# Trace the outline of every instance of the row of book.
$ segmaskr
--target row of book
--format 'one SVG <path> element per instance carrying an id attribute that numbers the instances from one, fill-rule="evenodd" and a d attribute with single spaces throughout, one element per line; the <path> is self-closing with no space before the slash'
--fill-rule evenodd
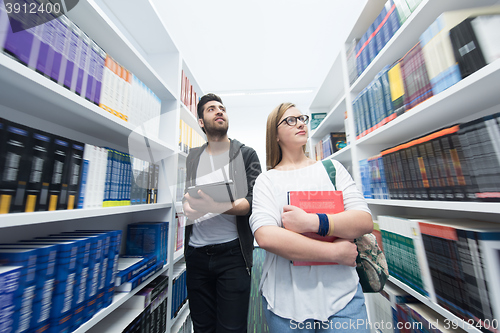
<path id="1" fill-rule="evenodd" d="M 0 305 L 0 326 L 4 332 L 68 332 L 74 330 L 89 319 L 102 308 L 111 304 L 115 286 L 114 282 L 118 264 L 118 257 L 121 244 L 121 230 L 106 231 L 92 230 L 78 230 L 6 244 L 0 244 L 0 262 L 1 280 L 9 286 L 0 288 L 2 301 Z"/>
<path id="2" fill-rule="evenodd" d="M 144 256 L 155 255 L 158 262 L 167 263 L 168 253 L 168 242 L 169 222 L 136 222 L 127 225 L 127 230 L 125 254 L 129 256 Z"/>
<path id="3" fill-rule="evenodd" d="M 160 275 L 142 289 L 121 306 L 120 309 L 135 309 L 144 310 L 121 332 L 126 333 L 166 332 L 167 324 L 167 310 L 168 302 L 167 298 L 168 292 L 168 275 Z"/>
<path id="4" fill-rule="evenodd" d="M 109 148 L 99 147 L 73 140 L 0 118 L 0 213 L 47 211 L 81 208 L 92 208 L 157 202 L 159 166 L 138 159 L 128 154 Z"/>
<path id="5" fill-rule="evenodd" d="M 171 319 L 175 318 L 179 313 L 184 305 L 187 301 L 186 273 L 185 262 L 180 269 L 181 271 L 176 277 L 173 281 L 172 288 L 172 294 L 171 315 Z"/>
<path id="6" fill-rule="evenodd" d="M 179 150 L 184 153 L 188 154 L 191 148 L 202 146 L 206 142 L 202 135 L 201 135 L 194 129 L 181 119 L 179 126 L 180 130 L 179 139 Z"/>
<path id="7" fill-rule="evenodd" d="M 373 22 L 359 40 L 355 39 L 350 42 L 347 46 L 347 60 L 350 82 L 353 83 L 356 79 L 368 66 L 401 26 L 403 20 L 406 20 L 409 11 L 408 2 L 415 3 L 415 8 L 419 1 L 407 1 L 403 0 L 399 1 L 388 0 L 381 11 Z"/>
<path id="8" fill-rule="evenodd" d="M 393 64 L 385 66 L 375 77 L 353 100 L 353 110 L 355 125 L 355 134 L 358 139 L 375 130 L 429 98 L 443 91 L 479 69 L 500 58 L 500 43 L 494 35 L 500 26 L 500 6 L 491 6 L 446 12 L 440 15 L 422 34 L 418 43 L 402 57 Z"/>
<path id="9" fill-rule="evenodd" d="M 346 132 L 331 132 L 324 137 L 316 143 L 315 148 L 315 156 L 317 161 L 322 160 L 342 149 L 347 146 L 346 141 Z"/>
<path id="10" fill-rule="evenodd" d="M 27 15 L 23 15 L 23 11 L 7 14 L 2 0 L 0 6 L 0 50 L 21 63 L 123 120 L 129 122 L 134 126 L 140 126 L 147 123 L 151 119 L 160 115 L 161 109 L 161 99 L 136 76 L 117 62 L 83 31 L 65 15 L 54 17 L 52 13 L 35 11 Z M 148 124 L 148 135 L 157 136 L 159 128 Z M 30 28 L 14 32 L 12 26 L 23 28 Z M 39 20 L 46 22 L 33 27 L 34 23 Z"/>
<path id="11" fill-rule="evenodd" d="M 405 22 L 412 13 L 420 4 L 421 0 L 388 0 L 385 4 L 382 10 L 374 21 L 360 39 L 356 38 L 346 44 L 346 55 L 349 79 L 351 85 L 358 78 L 397 31 Z"/>
<path id="12" fill-rule="evenodd" d="M 95 146 L 86 143 L 83 157 L 82 184 L 77 208 L 93 208 L 157 203 L 159 170 L 159 165 L 144 161 L 126 153 L 113 149 Z"/>
<path id="13" fill-rule="evenodd" d="M 81 173 L 85 144 L 45 132 L 0 118 L 0 135 L 1 139 L 0 154 L 0 213 L 19 212 L 27 212 L 77 208 L 79 196 Z"/>
<path id="14" fill-rule="evenodd" d="M 489 332 L 498 332 L 498 323 L 494 322 L 500 318 L 500 289 L 497 282 L 500 268 L 498 257 L 500 250 L 500 225 L 493 223 L 463 219 L 439 219 L 389 216 L 379 215 L 378 220 L 382 238 L 383 248 L 388 264 L 390 275 L 473 326 Z"/>
<path id="15" fill-rule="evenodd" d="M 372 158 L 360 161 L 363 192 L 366 198 L 384 199 L 449 200 L 461 201 L 466 200 L 497 201 L 500 197 L 500 112 L 493 115 L 482 117 L 473 121 L 441 129 L 387 149 Z"/>
<path id="16" fill-rule="evenodd" d="M 160 275 L 133 296 L 119 308 L 124 309 L 142 309 L 143 311 L 121 332 L 128 333 L 165 332 L 167 323 L 167 316 L 168 300 L 167 298 L 169 285 L 168 282 L 168 276 L 164 275 Z M 186 274 L 185 266 L 179 275 L 173 280 L 172 291 L 172 305 L 171 310 L 172 318 L 174 318 L 185 303 L 187 299 L 187 292 L 185 284 Z M 178 332 L 191 332 L 190 327 L 192 328 L 192 324 L 189 314 Z"/>
<path id="17" fill-rule="evenodd" d="M 382 159 L 382 157 L 379 153 L 378 155 L 365 159 L 359 161 L 360 170 L 362 186 L 362 192 L 364 197 L 368 199 L 390 199 L 390 196 L 385 177 L 384 165 Z"/>
<path id="18" fill-rule="evenodd" d="M 185 73 L 182 69 L 181 78 L 181 101 L 189 110 L 193 114 L 196 119 L 197 117 L 197 109 L 198 103 L 201 98 L 195 90 L 189 79 Z"/>

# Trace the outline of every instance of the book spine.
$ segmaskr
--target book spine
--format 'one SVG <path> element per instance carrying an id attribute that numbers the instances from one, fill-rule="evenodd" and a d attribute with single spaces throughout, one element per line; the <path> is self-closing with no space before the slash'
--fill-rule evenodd
<path id="1" fill-rule="evenodd" d="M 459 66 L 462 77 L 464 78 L 485 66 L 486 64 L 481 48 L 478 42 L 471 25 L 471 18 L 466 18 L 466 19 L 454 27 L 450 29 L 450 37 L 453 47 L 454 54 Z"/>
<path id="2" fill-rule="evenodd" d="M 467 306 L 464 302 L 465 297 L 464 293 L 465 287 L 459 260 L 456 231 L 454 228 L 445 226 L 435 225 L 419 222 L 420 229 L 428 262 L 432 277 L 438 304 L 453 313 L 463 318 L 466 317 Z"/>
<path id="3" fill-rule="evenodd" d="M 52 142 L 50 134 L 31 129 L 32 150 L 30 154 L 32 162 L 30 163 L 29 176 L 27 181 L 25 197 L 24 200 L 25 203 L 24 212 L 33 212 L 39 210 L 46 210 L 46 199 L 48 188 L 48 184 L 47 177 L 49 173 L 49 165 L 50 167 L 49 155 L 51 152 L 51 146 Z"/>
<path id="4" fill-rule="evenodd" d="M 6 141 L 4 151 L 1 155 L 3 160 L 1 163 L 4 167 L 3 173 L 0 184 L 0 194 L 2 197 L 2 207 L 0 207 L 0 213 L 19 212 L 24 211 L 24 195 L 31 166 L 31 128 L 10 122 L 5 125 Z"/>

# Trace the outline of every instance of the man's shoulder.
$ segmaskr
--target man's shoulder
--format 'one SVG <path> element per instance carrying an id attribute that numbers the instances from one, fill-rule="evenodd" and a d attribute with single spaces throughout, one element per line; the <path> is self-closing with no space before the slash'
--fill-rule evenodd
<path id="1" fill-rule="evenodd" d="M 201 147 L 194 147 L 190 149 L 187 158 L 189 159 L 193 159 L 197 156 L 201 155 L 204 149 L 204 146 L 199 146 Z"/>

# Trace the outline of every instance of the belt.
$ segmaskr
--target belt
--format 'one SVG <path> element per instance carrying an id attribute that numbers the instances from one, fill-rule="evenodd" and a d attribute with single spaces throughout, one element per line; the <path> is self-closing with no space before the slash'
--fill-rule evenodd
<path id="1" fill-rule="evenodd" d="M 235 247 L 239 247 L 239 240 L 237 237 L 237 239 L 224 243 L 207 245 L 205 246 L 196 248 L 196 250 L 206 252 L 207 255 L 211 255 L 220 253 L 233 248 Z"/>

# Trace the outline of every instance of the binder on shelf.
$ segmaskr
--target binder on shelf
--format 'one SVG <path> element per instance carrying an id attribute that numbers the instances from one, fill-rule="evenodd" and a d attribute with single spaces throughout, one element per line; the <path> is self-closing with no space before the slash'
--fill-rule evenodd
<path id="1" fill-rule="evenodd" d="M 53 136 L 50 134 L 39 130 L 31 129 L 30 133 L 32 142 L 31 152 L 28 153 L 31 158 L 31 163 L 29 171 L 29 175 L 27 180 L 26 191 L 24 200 L 25 204 L 23 211 L 27 212 L 42 211 L 46 211 L 48 207 L 48 193 L 51 173 L 50 175 L 51 158 L 53 155 Z"/>
<path id="2" fill-rule="evenodd" d="M 456 26 L 450 29 L 450 37 L 455 57 L 457 59 L 461 74 L 463 78 L 464 78 L 487 65 L 480 46 L 471 25 L 471 18 L 467 18 Z"/>
<path id="3" fill-rule="evenodd" d="M 498 38 L 495 37 L 496 31 L 499 31 L 500 25 L 500 16 L 498 13 L 495 15 L 484 15 L 472 18 L 471 23 L 474 33 L 475 34 L 481 49 L 484 57 L 487 64 L 491 63 L 500 57 L 500 43 L 498 42 Z"/>
<path id="4" fill-rule="evenodd" d="M 71 158 L 71 141 L 65 138 L 57 136 L 54 136 L 54 146 L 51 171 L 51 181 L 49 185 L 49 197 L 48 210 L 51 211 L 61 209 L 65 209 L 67 205 L 68 182 L 68 175 Z"/>
<path id="5" fill-rule="evenodd" d="M 0 189 L 0 196 L 1 200 L 0 213 L 19 212 L 24 211 L 25 205 L 24 200 L 26 187 L 28 180 L 29 172 L 31 165 L 31 147 L 32 143 L 31 136 L 31 128 L 11 122 L 5 121 L 3 126 L 5 126 L 3 148 L 0 154 L 0 165 L 3 165 L 3 172 L 1 176 Z"/>
<path id="6" fill-rule="evenodd" d="M 61 202 L 61 209 L 72 209 L 77 208 L 80 189 L 80 185 L 84 151 L 84 143 L 72 141 L 71 145 L 71 149 L 70 153 L 68 177 L 67 183 L 68 185 L 67 197 L 65 201 Z"/>

